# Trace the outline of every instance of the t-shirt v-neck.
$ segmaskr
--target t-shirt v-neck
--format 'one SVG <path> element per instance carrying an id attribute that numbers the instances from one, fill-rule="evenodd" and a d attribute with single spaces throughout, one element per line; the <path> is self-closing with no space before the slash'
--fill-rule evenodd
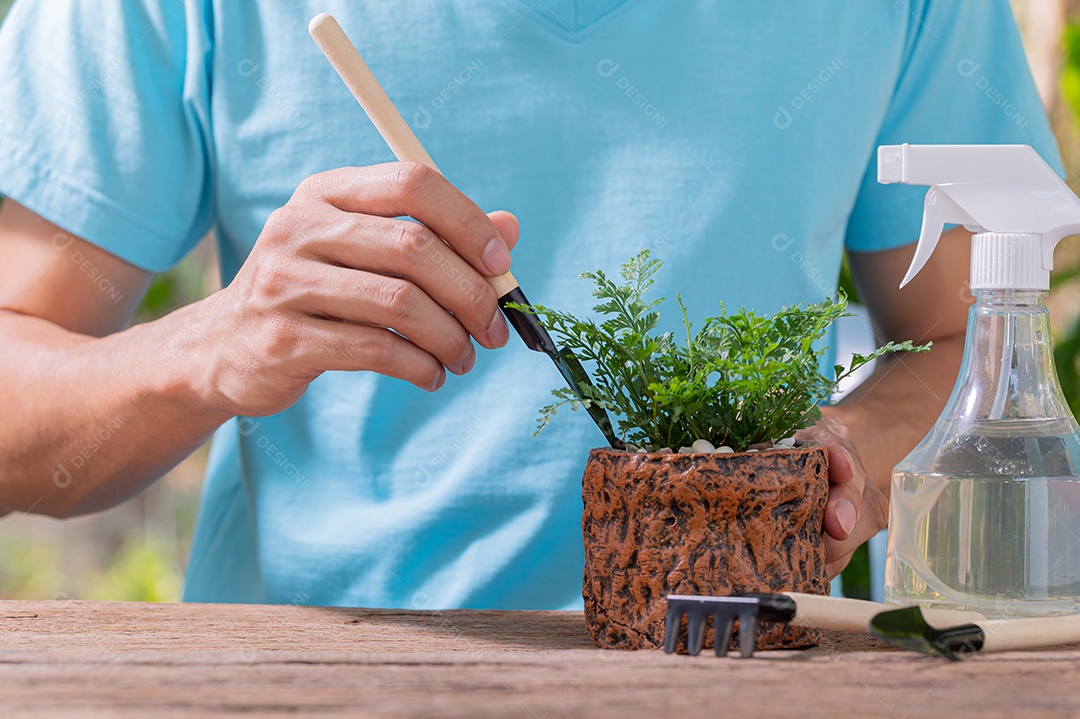
<path id="1" fill-rule="evenodd" d="M 526 13 L 542 19 L 562 33 L 573 35 L 588 29 L 605 19 L 621 7 L 634 0 L 516 0 Z"/>

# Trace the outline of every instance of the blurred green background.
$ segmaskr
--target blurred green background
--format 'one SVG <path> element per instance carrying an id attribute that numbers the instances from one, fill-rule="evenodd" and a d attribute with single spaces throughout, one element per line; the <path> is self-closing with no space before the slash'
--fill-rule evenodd
<path id="1" fill-rule="evenodd" d="M 179 598 L 206 459 L 204 447 L 140 496 L 101 514 L 62 521 L 17 513 L 0 519 L 0 598 L 69 598 L 147 601 L 174 601 Z M 1070 184 L 1076 189 L 1080 155 L 1080 0 L 1013 0 L 1035 79 L 1050 115 L 1070 174 Z M 1057 362 L 1062 384 L 1075 413 L 1080 413 L 1080 242 L 1064 242 L 1058 251 L 1050 303 L 1054 326 Z M 139 321 L 150 320 L 218 289 L 218 272 L 212 244 L 207 240 L 175 269 L 156 278 L 139 314 Z M 845 574 L 845 589 L 849 595 L 867 595 L 868 578 L 865 551 Z M 7 11 L 13 0 L 0 0 L 0 19 Z"/>

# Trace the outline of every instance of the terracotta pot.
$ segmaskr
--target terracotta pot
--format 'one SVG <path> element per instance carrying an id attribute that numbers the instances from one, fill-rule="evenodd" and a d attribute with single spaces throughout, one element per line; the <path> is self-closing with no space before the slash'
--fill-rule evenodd
<path id="1" fill-rule="evenodd" d="M 822 527 L 828 486 L 826 450 L 817 444 L 752 453 L 722 454 L 637 454 L 605 448 L 592 450 L 583 478 L 584 606 L 588 629 L 597 646 L 612 649 L 641 649 L 662 647 L 667 594 L 729 595 L 734 593 L 795 591 L 827 595 L 829 587 L 825 566 Z M 758 631 L 756 649 L 811 647 L 818 641 L 816 631 L 784 625 L 762 625 Z M 712 647 L 713 631 L 710 621 L 705 647 Z"/>

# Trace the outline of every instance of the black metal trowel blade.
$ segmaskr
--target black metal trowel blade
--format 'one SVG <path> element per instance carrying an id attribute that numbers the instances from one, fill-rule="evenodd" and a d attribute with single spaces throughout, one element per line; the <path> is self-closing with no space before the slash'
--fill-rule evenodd
<path id="1" fill-rule="evenodd" d="M 590 416 L 613 448 L 621 449 L 625 446 L 615 435 L 610 419 L 604 409 L 592 401 L 588 401 L 582 391 L 581 386 L 592 386 L 592 382 L 582 364 L 569 349 L 558 349 L 553 340 L 536 315 L 506 306 L 511 303 L 527 306 L 531 305 L 519 287 L 518 287 L 499 298 L 499 305 L 510 324 L 531 350 L 547 354 L 552 360 L 568 385 L 581 400 L 586 403 L 586 408 Z"/>
<path id="2" fill-rule="evenodd" d="M 911 606 L 879 613 L 871 621 L 868 628 L 872 635 L 896 647 L 936 656 L 944 656 L 955 661 L 976 654 L 983 646 L 985 639 L 984 631 L 974 623 L 941 629 L 936 629 L 927 623 L 919 606 Z"/>

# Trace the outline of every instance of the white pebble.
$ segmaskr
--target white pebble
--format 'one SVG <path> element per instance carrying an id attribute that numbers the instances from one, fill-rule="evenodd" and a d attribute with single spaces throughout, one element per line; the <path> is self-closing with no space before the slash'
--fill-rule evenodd
<path id="1" fill-rule="evenodd" d="M 635 453 L 642 454 L 648 454 L 648 450 L 647 450 L 643 448 L 638 448 Z"/>
<path id="2" fill-rule="evenodd" d="M 628 444 L 627 443 L 626 448 L 629 452 L 637 452 L 641 449 L 639 446 L 632 444 Z"/>
<path id="3" fill-rule="evenodd" d="M 795 437 L 791 437 L 780 440 L 778 444 L 787 447 L 794 447 L 796 443 Z"/>
<path id="4" fill-rule="evenodd" d="M 689 454 L 694 453 L 694 451 L 692 447 L 680 447 L 679 451 L 677 452 L 680 454 Z"/>
<path id="5" fill-rule="evenodd" d="M 715 449 L 713 453 L 720 454 L 725 454 L 734 453 L 733 447 L 726 446 L 722 446 Z"/>
<path id="6" fill-rule="evenodd" d="M 747 448 L 746 453 L 757 453 L 761 450 L 755 449 L 748 449 Z"/>
<path id="7" fill-rule="evenodd" d="M 691 448 L 694 453 L 712 453 L 715 449 L 714 445 L 708 441 L 703 439 L 698 439 L 693 443 Z"/>

